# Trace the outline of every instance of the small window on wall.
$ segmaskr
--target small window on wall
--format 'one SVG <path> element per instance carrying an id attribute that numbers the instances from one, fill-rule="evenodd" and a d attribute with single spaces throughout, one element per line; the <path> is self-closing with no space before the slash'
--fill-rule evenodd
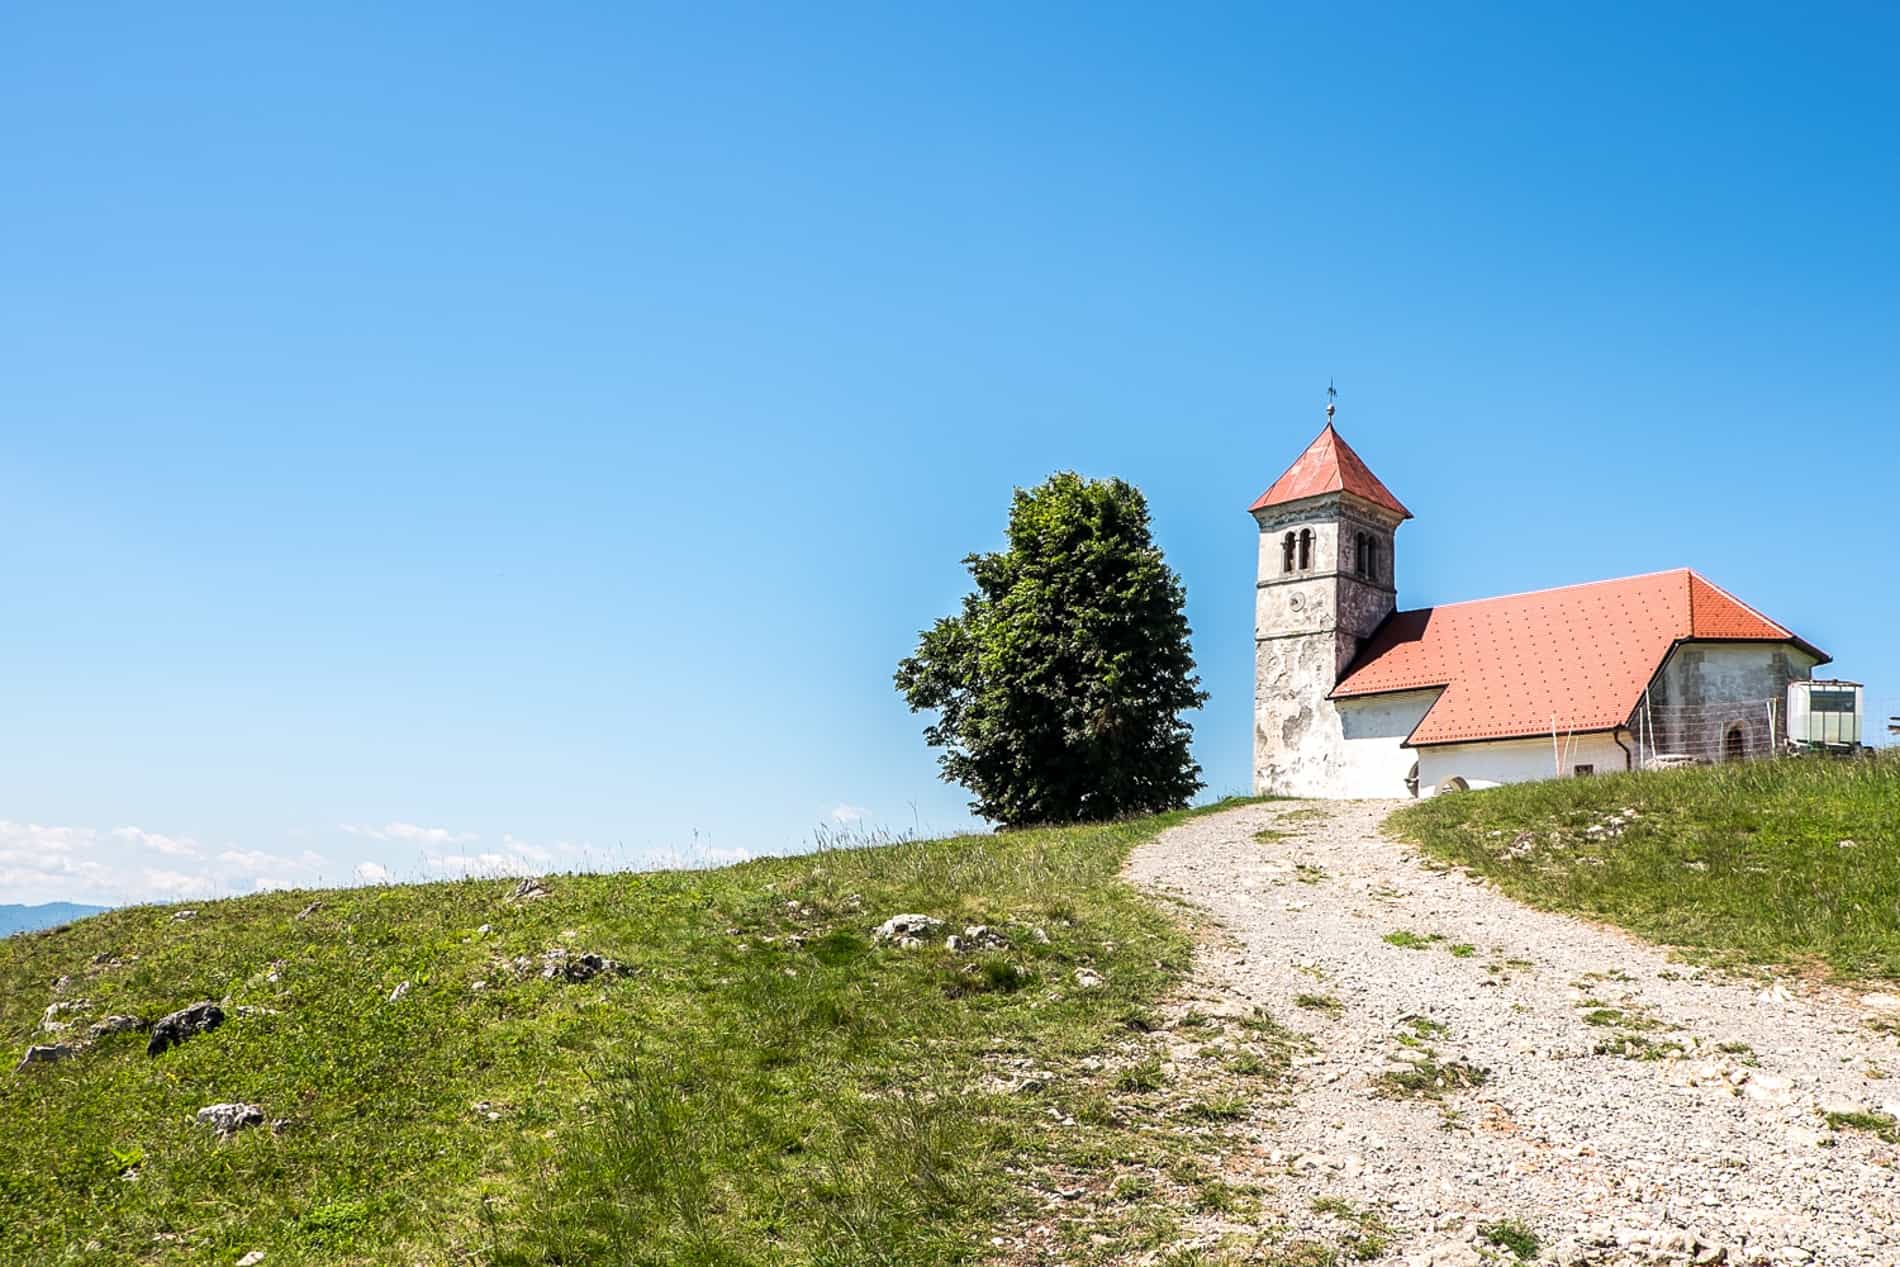
<path id="1" fill-rule="evenodd" d="M 1283 560 L 1283 573 L 1293 572 L 1295 564 L 1296 534 L 1289 530 L 1285 535 L 1282 542 Z"/>
<path id="2" fill-rule="evenodd" d="M 1356 575 L 1363 577 L 1367 576 L 1368 560 L 1368 542 L 1365 533 L 1355 533 L 1355 549 L 1354 570 Z"/>
<path id="3" fill-rule="evenodd" d="M 1590 764 L 1579 764 L 1574 767 L 1573 773 L 1574 777 L 1589 777 L 1594 775 L 1594 763 Z"/>
<path id="4" fill-rule="evenodd" d="M 1298 568 L 1303 571 L 1311 568 L 1312 560 L 1313 532 L 1309 529 L 1302 529 L 1299 535 L 1298 542 Z"/>
<path id="5" fill-rule="evenodd" d="M 1366 563 L 1364 575 L 1370 579 L 1377 580 L 1380 576 L 1379 551 L 1379 543 L 1377 539 L 1368 537 L 1366 543 Z"/>

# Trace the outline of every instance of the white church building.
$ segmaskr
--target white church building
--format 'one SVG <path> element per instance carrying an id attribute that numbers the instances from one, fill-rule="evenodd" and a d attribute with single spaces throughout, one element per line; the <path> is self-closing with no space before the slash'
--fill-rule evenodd
<path id="1" fill-rule="evenodd" d="M 1259 530 L 1255 623 L 1254 791 L 1258 794 L 1343 798 L 1431 795 L 1436 790 L 1585 775 L 1681 761 L 1742 759 L 1768 752 L 1778 743 L 1775 702 L 1829 656 L 1688 568 L 1406 611 L 1397 610 L 1395 532 L 1411 514 L 1336 432 L 1329 404 L 1326 428 L 1250 508 Z"/>

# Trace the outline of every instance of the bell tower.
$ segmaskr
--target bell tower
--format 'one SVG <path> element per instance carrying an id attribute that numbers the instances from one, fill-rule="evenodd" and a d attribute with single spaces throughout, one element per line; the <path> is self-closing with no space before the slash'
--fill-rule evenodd
<path id="1" fill-rule="evenodd" d="M 1398 525 L 1412 516 L 1334 429 L 1335 393 L 1329 386 L 1325 429 L 1249 509 L 1260 530 L 1255 611 L 1256 660 L 1252 782 L 1256 794 L 1336 796 L 1344 738 L 1338 714 L 1328 696 L 1363 644 L 1396 605 L 1394 538 Z"/>

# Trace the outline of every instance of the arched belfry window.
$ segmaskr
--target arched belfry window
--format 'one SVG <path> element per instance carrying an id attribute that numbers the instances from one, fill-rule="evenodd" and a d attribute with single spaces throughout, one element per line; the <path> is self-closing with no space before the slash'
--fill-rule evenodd
<path id="1" fill-rule="evenodd" d="M 1363 577 L 1369 575 L 1369 559 L 1368 538 L 1364 532 L 1355 533 L 1355 546 L 1354 569 L 1356 575 Z"/>
<path id="2" fill-rule="evenodd" d="M 1293 571 L 1295 566 L 1296 534 L 1292 531 L 1288 531 L 1285 535 L 1282 542 L 1283 562 L 1283 573 L 1289 573 Z"/>
<path id="3" fill-rule="evenodd" d="M 1377 538 L 1368 536 L 1366 540 L 1366 562 L 1365 575 L 1370 579 L 1377 580 L 1381 578 L 1380 549 L 1380 543 Z"/>
<path id="4" fill-rule="evenodd" d="M 1298 545 L 1298 566 L 1302 571 L 1310 569 L 1312 562 L 1313 532 L 1309 529 L 1302 529 L 1299 534 Z"/>

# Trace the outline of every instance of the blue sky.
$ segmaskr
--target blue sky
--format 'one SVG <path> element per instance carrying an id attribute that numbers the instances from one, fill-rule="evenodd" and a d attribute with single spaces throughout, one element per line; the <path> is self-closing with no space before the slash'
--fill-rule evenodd
<path id="1" fill-rule="evenodd" d="M 278 884 L 731 856 L 800 847 L 818 826 L 954 829 L 969 819 L 889 683 L 894 664 L 965 589 L 960 556 L 998 543 L 1009 491 L 1064 467 L 1138 483 L 1187 592 L 1210 704 L 1194 721 L 1211 791 L 1247 783 L 1253 526 L 1243 509 L 1319 429 L 1327 378 L 1339 381 L 1341 430 L 1416 515 L 1397 544 L 1402 604 L 1413 606 L 1690 564 L 1831 651 L 1881 711 L 1900 711 L 1896 335 L 1900 337 L 1900 92 L 1886 62 L 1900 26 L 1882 7 L 1729 6 L 1667 15 L 1649 6 L 509 6 L 8 6 L 0 16 L 0 141 L 9 162 L 0 213 L 0 684 L 0 900 L 188 898 Z"/>

